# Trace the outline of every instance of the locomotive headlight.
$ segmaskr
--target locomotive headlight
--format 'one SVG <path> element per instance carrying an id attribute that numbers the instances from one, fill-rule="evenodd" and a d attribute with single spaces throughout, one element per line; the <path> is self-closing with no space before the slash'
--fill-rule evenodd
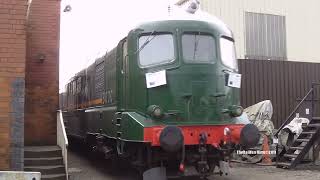
<path id="1" fill-rule="evenodd" d="M 153 117 L 157 118 L 161 118 L 163 114 L 163 112 L 161 108 L 159 107 L 161 106 L 155 105 L 150 105 L 147 110 L 149 115 L 151 115 Z"/>
<path id="2" fill-rule="evenodd" d="M 230 107 L 229 110 L 230 116 L 235 117 L 241 116 L 243 112 L 243 108 L 240 106 L 239 106 L 234 105 Z"/>

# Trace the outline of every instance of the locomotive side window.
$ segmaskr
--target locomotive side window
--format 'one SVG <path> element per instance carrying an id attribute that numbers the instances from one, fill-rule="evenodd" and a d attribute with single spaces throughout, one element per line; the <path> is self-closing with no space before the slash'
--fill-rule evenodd
<path id="1" fill-rule="evenodd" d="M 222 37 L 221 39 L 220 37 L 220 45 L 221 57 L 223 64 L 232 69 L 237 69 L 237 63 L 236 59 L 234 43 L 231 39 Z"/>
<path id="2" fill-rule="evenodd" d="M 160 34 L 156 35 L 145 35 L 140 37 L 139 40 L 139 62 L 142 67 L 147 67 L 172 62 L 174 59 L 174 44 L 173 35 L 169 34 Z"/>
<path id="3" fill-rule="evenodd" d="M 205 63 L 214 62 L 217 56 L 216 55 L 216 43 L 214 38 L 210 35 L 191 34 L 187 33 L 189 34 L 183 34 L 182 37 L 182 48 L 184 61 L 185 61 L 189 63 Z"/>

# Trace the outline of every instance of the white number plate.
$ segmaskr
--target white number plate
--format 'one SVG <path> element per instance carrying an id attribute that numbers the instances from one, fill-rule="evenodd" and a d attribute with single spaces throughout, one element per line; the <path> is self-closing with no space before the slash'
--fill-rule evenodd
<path id="1" fill-rule="evenodd" d="M 151 73 L 147 73 L 145 74 L 146 78 L 146 84 L 147 88 L 151 88 L 167 84 L 166 77 L 166 71 L 164 70 L 160 71 Z"/>
<path id="2" fill-rule="evenodd" d="M 241 74 L 235 73 L 229 73 L 228 84 L 226 84 L 230 87 L 240 88 L 241 86 Z"/>

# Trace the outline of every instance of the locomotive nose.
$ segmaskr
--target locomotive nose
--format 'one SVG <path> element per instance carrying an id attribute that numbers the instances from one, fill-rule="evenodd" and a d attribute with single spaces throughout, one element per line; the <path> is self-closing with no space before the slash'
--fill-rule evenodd
<path id="1" fill-rule="evenodd" d="M 250 148 L 256 146 L 258 143 L 260 138 L 260 134 L 258 129 L 255 125 L 251 124 L 246 124 L 242 129 L 240 135 L 240 144 L 246 148 Z"/>
<path id="2" fill-rule="evenodd" d="M 176 152 L 181 149 L 182 145 L 183 147 L 184 138 L 183 134 L 181 130 L 181 129 L 176 126 L 166 126 L 161 132 L 159 137 L 160 145 L 165 151 L 170 152 Z"/>

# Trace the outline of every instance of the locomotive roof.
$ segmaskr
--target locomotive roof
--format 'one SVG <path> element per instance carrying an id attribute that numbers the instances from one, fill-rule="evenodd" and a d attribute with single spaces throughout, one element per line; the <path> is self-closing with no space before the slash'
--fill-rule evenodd
<path id="1" fill-rule="evenodd" d="M 232 37 L 232 32 L 223 21 L 222 21 L 216 17 L 209 14 L 205 12 L 200 10 L 196 12 L 193 14 L 187 12 L 181 8 L 175 8 L 175 9 L 168 17 L 168 15 L 160 17 L 141 23 L 133 29 L 150 29 L 152 25 L 153 26 L 157 26 L 158 24 L 162 24 L 166 23 L 171 24 L 169 23 L 173 21 L 175 22 L 179 21 L 183 22 L 187 21 L 191 21 L 191 23 L 197 23 L 201 24 L 206 25 L 211 28 L 218 32 L 227 36 Z"/>
<path id="2" fill-rule="evenodd" d="M 177 26 L 181 25 L 182 24 L 186 21 L 188 21 L 194 25 L 196 24 L 197 25 L 206 26 L 217 31 L 221 34 L 229 37 L 233 37 L 232 31 L 229 29 L 225 23 L 216 17 L 209 14 L 203 11 L 199 10 L 197 11 L 193 14 L 187 12 L 183 9 L 179 7 L 176 7 L 172 9 L 172 12 L 169 17 L 167 13 L 165 16 L 164 16 L 156 18 L 152 18 L 152 20 L 146 21 L 133 28 L 133 30 L 137 29 L 141 29 L 153 31 L 158 26 L 162 26 L 164 25 L 169 26 L 173 25 L 172 26 L 176 25 Z M 111 53 L 109 52 L 101 57 L 97 58 L 94 63 L 84 69 L 83 69 L 70 79 L 69 82 L 72 81 L 78 77 L 81 76 L 85 75 L 85 72 L 89 67 L 95 65 L 93 64 L 98 64 L 104 60 L 106 56 L 107 56 Z M 181 23 L 176 24 L 178 23 L 177 22 L 181 21 Z"/>

